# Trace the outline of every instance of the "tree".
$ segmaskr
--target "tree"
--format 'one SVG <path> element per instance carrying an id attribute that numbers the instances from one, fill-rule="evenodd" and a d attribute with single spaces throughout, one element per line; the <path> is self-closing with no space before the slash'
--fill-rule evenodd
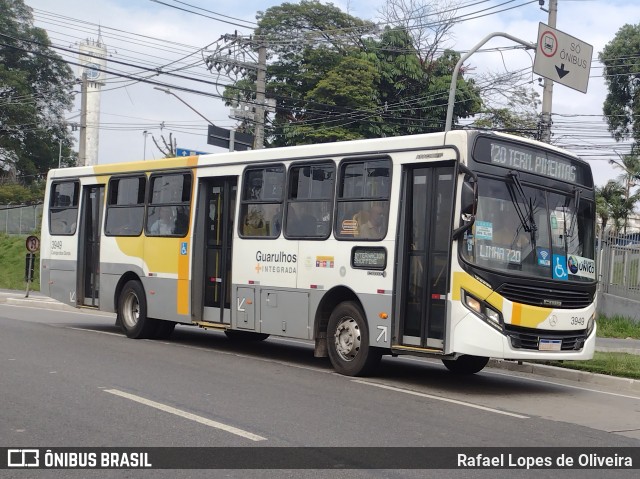
<path id="1" fill-rule="evenodd" d="M 624 199 L 624 188 L 616 180 L 610 180 L 602 187 L 596 187 L 596 212 L 601 221 L 602 232 L 606 230 L 607 224 L 613 216 L 617 215 L 618 205 L 623 203 Z"/>
<path id="2" fill-rule="evenodd" d="M 489 75 L 485 82 L 491 86 L 482 90 L 483 108 L 471 126 L 475 128 L 501 131 L 528 138 L 535 139 L 539 137 L 538 131 L 539 119 L 538 109 L 541 103 L 538 93 L 530 87 L 524 86 L 512 86 L 516 80 L 512 75 Z"/>
<path id="3" fill-rule="evenodd" d="M 154 135 L 152 135 L 153 142 L 158 150 L 163 154 L 165 158 L 171 158 L 177 156 L 177 140 L 173 138 L 172 133 L 169 133 L 169 138 L 168 142 L 165 138 L 164 135 L 160 135 L 163 145 L 163 146 L 159 144 Z"/>
<path id="4" fill-rule="evenodd" d="M 400 21 L 381 30 L 373 24 L 350 15 L 331 4 L 323 4 L 315 0 L 303 0 L 298 4 L 283 3 L 258 14 L 259 27 L 255 34 L 268 45 L 267 94 L 277 100 L 276 114 L 268 134 L 272 145 L 277 146 L 390 136 L 443 130 L 451 76 L 459 55 L 448 50 L 436 58 L 435 49 L 423 50 L 427 35 L 421 35 Z M 479 93 L 473 81 L 459 76 L 454 114 L 456 118 L 468 116 L 479 110 L 481 103 Z M 249 86 L 250 78 L 237 83 L 224 92 L 229 101 L 239 95 L 245 100 L 253 98 L 253 87 Z"/>
<path id="5" fill-rule="evenodd" d="M 0 0 L 0 59 L 0 175 L 17 178 L 25 183 L 30 183 L 44 176 L 51 167 L 57 166 L 60 143 L 64 157 L 71 157 L 72 140 L 64 119 L 64 112 L 72 106 L 72 90 L 74 82 L 72 71 L 62 58 L 51 49 L 49 38 L 43 29 L 34 27 L 32 11 L 22 0 Z"/>
<path id="6" fill-rule="evenodd" d="M 634 211 L 634 205 L 640 198 L 640 193 L 630 194 L 629 190 L 615 180 L 609 180 L 605 186 L 596 188 L 596 211 L 602 222 L 602 229 L 605 230 L 609 219 L 613 222 L 613 231 L 617 233 L 626 229 L 626 225 L 628 218 Z"/>
<path id="7" fill-rule="evenodd" d="M 636 121 L 640 114 L 640 25 L 630 25 L 626 24 L 616 34 L 613 40 L 607 44 L 599 55 L 599 59 L 605 65 L 603 74 L 608 88 L 608 93 L 603 106 L 603 111 L 607 121 L 609 130 L 617 141 L 632 139 L 636 145 L 640 144 L 640 122 Z"/>

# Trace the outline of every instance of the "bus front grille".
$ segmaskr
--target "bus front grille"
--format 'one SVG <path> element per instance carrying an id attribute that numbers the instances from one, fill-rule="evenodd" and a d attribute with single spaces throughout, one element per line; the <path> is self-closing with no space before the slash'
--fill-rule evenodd
<path id="1" fill-rule="evenodd" d="M 580 330 L 563 333 L 558 333 L 557 331 L 539 330 L 535 330 L 509 325 L 505 325 L 505 332 L 510 339 L 512 347 L 516 349 L 539 350 L 540 339 L 553 340 L 561 340 L 561 351 L 578 351 L 582 349 L 587 337 L 586 330 Z"/>
<path id="2" fill-rule="evenodd" d="M 593 294 L 586 291 L 564 290 L 537 287 L 533 286 L 507 283 L 502 285 L 497 292 L 512 302 L 550 308 L 569 309 L 580 309 L 588 307 L 593 301 Z"/>

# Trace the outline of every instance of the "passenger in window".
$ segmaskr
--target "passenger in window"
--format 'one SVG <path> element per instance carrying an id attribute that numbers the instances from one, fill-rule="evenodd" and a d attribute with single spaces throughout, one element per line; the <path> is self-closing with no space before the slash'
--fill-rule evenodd
<path id="1" fill-rule="evenodd" d="M 282 228 L 282 209 L 278 207 L 278 211 L 273 216 L 270 225 L 271 232 L 271 236 L 279 236 L 280 233 Z"/>
<path id="2" fill-rule="evenodd" d="M 368 212 L 368 218 L 364 224 L 359 225 L 359 237 L 365 239 L 381 239 L 385 233 L 386 221 L 384 215 L 384 211 L 381 205 L 374 205 Z M 361 215 L 362 219 L 365 215 Z"/>
<path id="3" fill-rule="evenodd" d="M 263 206 L 257 205 L 250 208 L 245 216 L 244 221 L 243 234 L 250 236 L 268 236 L 265 223 Z"/>
<path id="4" fill-rule="evenodd" d="M 152 224 L 149 230 L 151 234 L 163 236 L 164 235 L 169 235 L 173 233 L 174 222 L 172 218 L 171 208 L 157 208 L 160 210 L 158 219 Z"/>
<path id="5" fill-rule="evenodd" d="M 178 234 L 183 234 L 187 233 L 189 220 L 187 207 L 180 206 L 176 208 L 175 228 L 173 229 L 173 233 Z"/>

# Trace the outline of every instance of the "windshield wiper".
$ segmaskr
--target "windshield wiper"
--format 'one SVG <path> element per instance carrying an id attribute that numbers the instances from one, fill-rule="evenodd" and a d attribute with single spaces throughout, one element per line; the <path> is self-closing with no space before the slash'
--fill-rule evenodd
<path id="1" fill-rule="evenodd" d="M 531 234 L 531 243 L 535 249 L 535 234 L 537 230 L 537 226 L 534 217 L 532 199 L 527 197 L 521 183 L 517 172 L 510 171 L 508 175 L 513 181 L 513 185 L 510 189 L 510 195 L 517 214 L 525 231 Z M 525 204 L 526 212 L 523 212 L 518 201 L 512 191 L 513 190 L 517 191 L 524 206 Z"/>
<path id="2" fill-rule="evenodd" d="M 577 223 L 577 220 L 582 190 L 574 186 L 574 211 L 572 214 L 572 219 L 568 234 L 569 238 L 573 236 L 574 229 Z"/>

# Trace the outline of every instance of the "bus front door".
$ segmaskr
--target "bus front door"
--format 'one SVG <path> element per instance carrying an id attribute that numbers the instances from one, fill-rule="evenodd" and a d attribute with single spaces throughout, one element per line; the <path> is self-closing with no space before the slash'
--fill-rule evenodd
<path id="1" fill-rule="evenodd" d="M 203 179 L 200 187 L 199 208 L 201 212 L 199 224 L 204 231 L 204 235 L 200 234 L 201 228 L 197 230 L 198 237 L 203 238 L 204 260 L 202 273 L 203 283 L 195 282 L 202 285 L 204 291 L 202 299 L 203 309 L 202 320 L 209 322 L 230 324 L 231 272 L 233 232 L 237 184 L 237 177 L 221 177 L 215 178 Z"/>
<path id="2" fill-rule="evenodd" d="M 82 205 L 79 232 L 77 282 L 76 288 L 78 305 L 92 307 L 99 307 L 100 243 L 103 205 L 104 201 L 104 185 L 90 185 L 84 187 L 82 194 Z"/>
<path id="3" fill-rule="evenodd" d="M 401 255 L 396 290 L 401 292 L 396 297 L 396 311 L 400 311 L 400 320 L 396 328 L 396 345 L 440 350 L 444 348 L 446 317 L 447 294 L 449 282 L 451 237 L 454 191 L 454 164 L 438 164 L 433 166 L 421 165 L 417 167 L 408 168 L 403 171 L 403 214 L 401 220 L 400 251 Z"/>

